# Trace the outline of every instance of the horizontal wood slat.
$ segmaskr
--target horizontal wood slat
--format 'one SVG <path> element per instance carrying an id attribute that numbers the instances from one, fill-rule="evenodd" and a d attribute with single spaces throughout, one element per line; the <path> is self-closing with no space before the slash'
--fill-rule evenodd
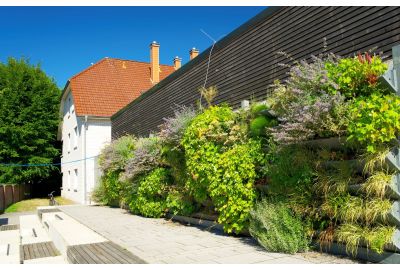
<path id="1" fill-rule="evenodd" d="M 215 100 L 216 104 L 225 102 L 237 108 L 243 99 L 261 100 L 267 98 L 268 88 L 276 79 L 283 80 L 287 77 L 287 68 L 277 65 L 281 63 L 290 64 L 291 60 L 277 54 L 278 50 L 290 54 L 295 60 L 309 59 L 311 55 L 317 55 L 323 51 L 323 39 L 326 38 L 328 51 L 344 56 L 348 56 L 361 52 L 367 51 L 375 47 L 387 59 L 391 59 L 391 47 L 400 43 L 400 7 L 275 7 L 267 9 L 217 43 L 213 50 L 210 65 L 207 86 L 214 85 L 218 87 L 219 93 Z M 125 134 L 133 134 L 137 136 L 147 136 L 150 132 L 158 132 L 158 126 L 163 123 L 163 118 L 171 116 L 178 105 L 194 106 L 199 98 L 199 87 L 203 85 L 206 71 L 210 48 L 200 55 L 141 96 L 112 117 L 112 137 L 117 138 Z"/>
<path id="2" fill-rule="evenodd" d="M 121 247 L 112 242 L 108 241 L 105 242 L 90 244 L 71 246 L 67 248 L 67 258 L 70 263 L 77 264 L 142 264 L 146 262 Z"/>
<path id="3" fill-rule="evenodd" d="M 21 245 L 21 257 L 22 261 L 35 259 L 47 257 L 51 257 L 58 256 L 60 255 L 58 251 L 52 242 L 40 242 L 42 243 L 37 243 Z"/>

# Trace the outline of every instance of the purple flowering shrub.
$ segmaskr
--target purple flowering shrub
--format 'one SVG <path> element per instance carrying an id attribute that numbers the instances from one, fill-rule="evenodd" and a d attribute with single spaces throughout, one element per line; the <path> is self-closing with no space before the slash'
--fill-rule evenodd
<path id="1" fill-rule="evenodd" d="M 195 110 L 191 107 L 182 106 L 178 108 L 178 109 L 174 111 L 174 117 L 164 118 L 164 123 L 160 127 L 160 131 L 158 135 L 161 140 L 165 143 L 170 145 L 179 146 L 184 132 L 186 128 L 190 122 L 196 115 Z"/>
<path id="2" fill-rule="evenodd" d="M 128 135 L 119 138 L 113 141 L 109 144 L 104 147 L 99 157 L 99 166 L 103 172 L 118 171 L 122 171 L 125 167 L 127 160 L 133 156 L 133 152 L 135 148 L 135 137 Z"/>
<path id="3" fill-rule="evenodd" d="M 279 125 L 268 130 L 277 142 L 286 143 L 290 143 L 320 137 L 339 136 L 345 133 L 348 121 L 347 112 L 347 102 L 340 92 L 333 94 L 328 94 L 328 89 L 337 88 L 337 84 L 328 77 L 325 68 L 326 61 L 336 61 L 337 57 L 331 54 L 324 58 L 312 56 L 312 62 L 302 61 L 290 69 L 289 78 L 285 81 L 285 85 L 275 81 L 273 94 L 269 101 L 273 113 L 277 116 L 280 123 Z"/>
<path id="4" fill-rule="evenodd" d="M 149 172 L 158 167 L 162 164 L 161 159 L 161 154 L 160 137 L 148 137 L 146 138 L 139 138 L 136 142 L 136 147 L 132 158 L 127 161 L 125 168 L 124 179 L 127 180 L 133 180 L 139 176 L 145 173 Z"/>
<path id="5" fill-rule="evenodd" d="M 121 182 L 120 179 L 128 160 L 133 157 L 135 146 L 135 137 L 127 135 L 113 141 L 104 147 L 99 157 L 99 164 L 102 174 L 100 182 L 91 195 L 94 201 L 108 205 L 119 206 L 123 201 L 122 194 L 124 190 L 124 186 Z"/>

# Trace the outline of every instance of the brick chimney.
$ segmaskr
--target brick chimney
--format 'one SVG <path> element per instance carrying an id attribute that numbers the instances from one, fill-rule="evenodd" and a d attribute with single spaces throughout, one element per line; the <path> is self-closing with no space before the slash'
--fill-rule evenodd
<path id="1" fill-rule="evenodd" d="M 177 56 L 176 56 L 173 61 L 174 65 L 174 69 L 177 70 L 181 67 L 181 58 L 180 58 Z"/>
<path id="2" fill-rule="evenodd" d="M 151 80 L 154 85 L 160 81 L 160 75 L 159 77 L 160 72 L 159 59 L 159 49 L 160 45 L 155 41 L 153 41 L 150 45 L 150 55 L 151 75 Z"/>
<path id="3" fill-rule="evenodd" d="M 191 60 L 198 56 L 199 52 L 200 51 L 195 48 L 193 48 L 189 51 L 190 55 L 190 60 Z"/>

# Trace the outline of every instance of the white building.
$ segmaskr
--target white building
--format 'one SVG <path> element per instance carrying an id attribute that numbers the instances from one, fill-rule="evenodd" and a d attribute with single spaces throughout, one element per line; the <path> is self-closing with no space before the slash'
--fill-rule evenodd
<path id="1" fill-rule="evenodd" d="M 175 70 L 173 66 L 159 65 L 159 45 L 154 42 L 150 46 L 151 62 L 147 63 L 127 60 L 108 58 L 103 59 L 69 79 L 62 93 L 60 112 L 61 122 L 57 138 L 62 141 L 62 156 L 61 160 L 62 182 L 62 196 L 82 204 L 91 204 L 91 192 L 96 185 L 100 176 L 97 161 L 97 157 L 104 145 L 111 141 L 111 116 L 143 93 Z"/>

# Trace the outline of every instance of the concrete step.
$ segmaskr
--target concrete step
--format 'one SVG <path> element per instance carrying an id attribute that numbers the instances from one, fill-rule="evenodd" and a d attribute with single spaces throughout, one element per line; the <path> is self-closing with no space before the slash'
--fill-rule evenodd
<path id="1" fill-rule="evenodd" d="M 20 227 L 21 243 L 22 245 L 27 244 L 39 243 L 43 242 L 47 242 L 51 241 L 50 238 L 47 233 L 40 221 L 37 215 L 25 215 L 19 217 L 20 221 Z"/>
<path id="2" fill-rule="evenodd" d="M 17 230 L 8 230 L 4 231 L 0 231 L 0 264 L 19 264 L 20 262 L 20 238 L 19 231 Z"/>
<path id="3" fill-rule="evenodd" d="M 68 248 L 73 246 L 87 244 L 99 243 L 109 241 L 103 237 L 71 217 L 62 212 L 42 212 L 41 214 L 44 227 L 48 234 L 51 240 L 64 258 L 67 259 L 67 252 Z"/>

